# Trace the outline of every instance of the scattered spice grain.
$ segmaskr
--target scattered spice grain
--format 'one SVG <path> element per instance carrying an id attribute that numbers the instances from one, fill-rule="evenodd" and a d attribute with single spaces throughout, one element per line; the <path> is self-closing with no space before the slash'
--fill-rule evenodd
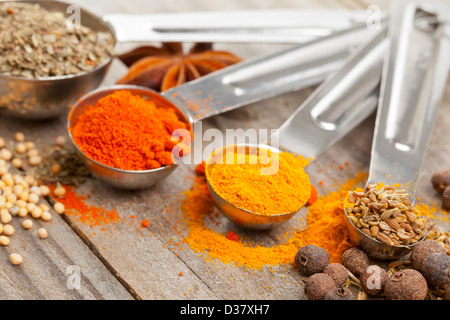
<path id="1" fill-rule="evenodd" d="M 22 256 L 16 253 L 12 253 L 10 256 L 10 260 L 12 264 L 16 266 L 20 265 L 23 261 L 23 260 Z"/>
<path id="2" fill-rule="evenodd" d="M 44 228 L 39 228 L 37 231 L 37 235 L 40 237 L 38 238 L 45 239 L 48 237 L 48 233 L 46 229 Z"/>

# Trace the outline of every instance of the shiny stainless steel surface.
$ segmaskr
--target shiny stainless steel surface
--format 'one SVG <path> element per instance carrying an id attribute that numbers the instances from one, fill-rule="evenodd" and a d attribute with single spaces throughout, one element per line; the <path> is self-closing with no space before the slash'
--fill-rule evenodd
<path id="1" fill-rule="evenodd" d="M 112 61 L 112 56 L 91 71 L 70 75 L 37 79 L 29 79 L 20 77 L 8 76 L 0 74 L 0 115 L 6 115 L 29 119 L 45 119 L 58 116 L 67 111 L 70 105 L 74 103 L 77 99 L 86 93 L 98 87 L 106 74 Z M 81 8 L 81 14 L 83 18 L 83 25 L 87 26 L 97 31 L 111 31 L 105 24 L 102 19 Z M 68 4 L 56 1 L 39 1 L 39 4 L 50 11 L 66 12 Z"/>
<path id="2" fill-rule="evenodd" d="M 362 44 L 369 42 L 378 32 L 377 30 L 369 30 L 364 26 L 358 26 L 302 44 L 244 61 L 167 91 L 162 94 L 172 101 L 177 105 L 181 105 L 190 110 L 196 121 L 248 104 L 289 92 L 296 91 L 322 82 L 332 73 L 339 69 L 352 52 Z M 210 96 L 214 96 L 214 105 L 204 102 L 209 100 Z"/>
<path id="3" fill-rule="evenodd" d="M 386 38 L 386 29 L 382 29 L 367 45 L 363 46 L 349 58 L 345 65 L 320 85 L 313 93 L 279 129 L 271 138 L 271 144 L 294 154 L 300 154 L 306 158 L 314 159 L 338 141 L 365 119 L 376 109 L 384 55 L 388 46 L 388 42 Z"/>
<path id="4" fill-rule="evenodd" d="M 449 18 L 441 15 L 450 12 L 449 7 L 440 1 L 425 3 L 421 1 L 397 1 L 392 10 L 389 28 L 390 49 L 387 56 L 382 78 L 381 91 L 373 143 L 368 183 L 402 184 L 409 194 L 410 200 L 414 203 L 417 178 L 425 155 L 429 138 L 447 79 L 450 66 L 450 39 L 443 36 L 449 27 L 444 21 Z M 348 226 L 352 240 L 372 257 L 379 259 L 394 259 L 411 251 L 413 246 L 392 246 L 384 244 L 368 236 L 359 230 L 352 222 L 348 221 Z M 433 19 L 424 20 L 424 16 Z"/>
<path id="5" fill-rule="evenodd" d="M 258 148 L 271 149 L 272 151 L 285 150 L 295 154 L 300 154 L 313 160 L 325 150 L 343 137 L 372 113 L 375 109 L 377 104 L 378 88 L 381 76 L 383 58 L 388 43 L 385 38 L 386 30 L 382 28 L 368 43 L 363 45 L 346 59 L 344 66 L 324 81 L 315 91 L 280 128 L 271 136 L 267 145 L 247 145 L 248 149 L 253 151 Z M 299 211 L 269 216 L 239 208 L 220 197 L 208 181 L 208 186 L 216 205 L 225 216 L 238 225 L 245 228 L 261 230 L 277 226 L 287 221 Z M 215 155 L 210 157 L 206 162 L 207 180 L 209 176 L 208 167 L 225 152 L 232 151 L 235 146 L 227 146 L 215 151 Z"/>
<path id="6" fill-rule="evenodd" d="M 300 89 L 321 82 L 331 72 L 338 68 L 349 54 L 353 47 L 367 40 L 375 31 L 368 30 L 363 27 L 359 27 L 337 33 L 314 41 L 243 62 L 218 71 L 196 80 L 163 92 L 159 98 L 162 105 L 172 105 L 179 109 L 191 123 L 222 113 L 247 104 L 285 93 Z M 138 189 L 152 186 L 169 174 L 177 165 L 173 165 L 155 170 L 143 171 L 124 171 L 98 164 L 82 155 L 88 166 L 97 177 L 110 184 L 120 188 L 131 189 Z M 68 127 L 69 131 L 76 121 L 76 118 L 88 103 L 95 105 L 96 99 L 114 90 L 128 88 L 128 86 L 114 86 L 104 89 L 100 89 L 82 98 L 72 109 Z M 138 87 L 131 86 L 132 92 L 139 92 L 155 97 L 153 91 Z M 221 103 L 209 104 L 203 105 L 205 100 L 209 101 L 211 95 Z M 160 99 L 167 99 L 166 103 Z"/>
<path id="7" fill-rule="evenodd" d="M 294 9 L 280 9 L 276 10 L 253 10 L 210 12 L 199 12 L 168 14 L 146 14 L 139 15 L 117 14 L 108 14 L 103 18 L 114 28 L 118 42 L 145 42 L 149 41 L 200 42 L 223 42 L 240 42 L 249 43 L 259 42 L 282 43 L 303 43 L 319 37 L 328 35 L 336 31 L 347 29 L 359 25 L 365 25 L 372 18 L 376 24 L 378 19 L 385 19 L 385 13 L 380 11 L 376 17 L 371 16 L 366 10 L 316 10 Z"/>

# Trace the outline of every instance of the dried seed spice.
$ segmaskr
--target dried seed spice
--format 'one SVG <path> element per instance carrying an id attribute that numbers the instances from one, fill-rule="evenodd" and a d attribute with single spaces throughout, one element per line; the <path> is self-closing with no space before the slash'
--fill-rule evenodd
<path id="1" fill-rule="evenodd" d="M 51 12 L 37 3 L 9 2 L 0 3 L 0 74 L 29 78 L 40 78 L 67 75 L 90 71 L 114 55 L 115 40 L 110 32 L 97 32 L 85 26 L 75 27 L 67 25 L 67 19 L 62 12 Z"/>
<path id="2" fill-rule="evenodd" d="M 450 257 L 444 253 L 433 253 L 428 256 L 424 262 L 423 267 L 423 274 L 427 281 L 430 286 L 440 287 L 444 287 L 450 284 Z"/>
<path id="3" fill-rule="evenodd" d="M 305 293 L 309 300 L 324 300 L 325 296 L 330 292 L 332 292 L 338 289 L 334 281 L 330 276 L 323 273 L 316 273 L 308 278 L 305 283 Z"/>
<path id="4" fill-rule="evenodd" d="M 299 269 L 301 273 L 307 276 L 310 276 L 317 273 L 322 273 L 326 267 L 330 264 L 330 257 L 327 251 L 320 247 L 313 245 L 307 245 L 300 248 L 295 257 L 294 262 L 295 266 Z"/>
<path id="5" fill-rule="evenodd" d="M 347 288 L 339 288 L 335 290 L 330 292 L 325 295 L 324 300 L 335 300 L 340 301 L 355 300 L 355 298 L 352 292 Z"/>
<path id="6" fill-rule="evenodd" d="M 387 272 L 382 268 L 376 265 L 371 265 L 361 274 L 360 278 L 360 282 L 361 286 L 366 293 L 371 296 L 377 296 L 381 295 L 384 291 L 384 289 L 388 276 Z"/>
<path id="7" fill-rule="evenodd" d="M 364 233 L 373 238 L 385 244 L 396 246 L 402 246 L 415 244 L 425 236 L 427 227 L 427 221 L 421 215 L 419 210 L 412 205 L 405 190 L 399 189 L 392 185 L 380 184 L 370 184 L 364 189 L 358 189 L 349 193 L 345 201 L 345 209 L 351 222 Z"/>
<path id="8" fill-rule="evenodd" d="M 341 287 L 345 285 L 347 282 L 349 278 L 348 270 L 342 264 L 338 263 L 330 263 L 323 271 L 323 272 L 333 278 L 337 286 L 337 287 Z"/>
<path id="9" fill-rule="evenodd" d="M 427 283 L 425 279 L 420 272 L 413 269 L 405 269 L 407 270 L 402 270 L 392 275 L 386 282 L 384 291 L 385 297 L 389 300 L 424 300 L 427 295 L 428 291 L 428 287 Z"/>
<path id="10" fill-rule="evenodd" d="M 423 265 L 428 256 L 434 253 L 445 253 L 444 247 L 439 242 L 432 240 L 425 240 L 414 247 L 411 254 L 411 263 L 413 268 L 421 273 L 423 270 Z"/>
<path id="11" fill-rule="evenodd" d="M 344 252 L 342 255 L 342 263 L 352 274 L 356 275 L 360 275 L 366 270 L 369 265 L 369 259 L 366 253 L 356 247 L 352 247 Z"/>

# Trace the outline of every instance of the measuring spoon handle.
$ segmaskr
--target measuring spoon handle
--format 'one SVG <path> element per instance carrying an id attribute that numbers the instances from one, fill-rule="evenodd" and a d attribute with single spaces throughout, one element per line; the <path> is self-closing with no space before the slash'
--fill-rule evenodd
<path id="1" fill-rule="evenodd" d="M 413 201 L 417 178 L 423 162 L 437 110 L 441 100 L 447 80 L 449 69 L 450 46 L 449 39 L 443 36 L 447 27 L 440 12 L 450 12 L 449 7 L 440 1 L 428 2 L 426 8 L 418 1 L 397 1 L 392 9 L 390 19 L 389 32 L 390 48 L 388 52 L 382 78 L 381 93 L 372 148 L 369 179 L 368 183 L 375 183 L 382 182 L 392 184 L 399 182 L 404 185 L 409 184 L 408 191 L 409 195 Z"/>
<path id="2" fill-rule="evenodd" d="M 184 106 L 191 114 L 196 121 L 245 105 L 290 92 L 296 91 L 320 83 L 328 76 L 342 66 L 343 62 L 356 47 L 367 42 L 376 34 L 376 30 L 370 30 L 363 26 L 359 26 L 330 35 L 304 44 L 298 45 L 266 55 L 250 59 L 210 74 L 199 79 L 161 93 L 166 97 L 171 100 L 178 106 Z"/>
<path id="3" fill-rule="evenodd" d="M 378 97 L 378 89 L 381 76 L 384 55 L 387 49 L 386 31 L 384 27 L 369 43 L 363 46 L 350 56 L 342 68 L 324 81 L 313 93 L 280 128 L 270 139 L 271 144 L 289 152 L 302 155 L 313 160 L 342 138 L 372 113 L 376 108 Z"/>
<path id="4" fill-rule="evenodd" d="M 300 43 L 330 34 L 335 31 L 349 28 L 358 24 L 375 23 L 386 15 L 383 11 L 371 12 L 364 10 L 316 10 L 294 9 L 280 9 L 276 10 L 251 10 L 204 12 L 176 13 L 164 14 L 108 14 L 102 18 L 114 28 L 116 37 L 119 42 L 145 42 L 152 41 L 175 42 L 237 42 Z"/>

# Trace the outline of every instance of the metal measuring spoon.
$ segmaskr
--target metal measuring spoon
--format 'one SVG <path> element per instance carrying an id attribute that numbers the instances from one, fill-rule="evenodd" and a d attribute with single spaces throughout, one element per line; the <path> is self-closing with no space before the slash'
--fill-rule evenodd
<path id="1" fill-rule="evenodd" d="M 264 230 L 281 224 L 293 217 L 297 212 L 288 212 L 277 215 L 265 215 L 240 208 L 224 199 L 214 190 L 214 186 L 210 182 L 210 167 L 227 152 L 256 152 L 261 149 L 268 149 L 274 152 L 286 151 L 296 154 L 300 154 L 307 158 L 315 159 L 323 152 L 342 138 L 372 113 L 377 106 L 378 88 L 381 76 L 383 57 L 387 47 L 386 30 L 382 29 L 368 44 L 361 47 L 349 57 L 343 67 L 320 85 L 314 92 L 280 128 L 269 138 L 269 145 L 262 144 L 254 145 L 237 145 L 227 146 L 214 152 L 206 162 L 206 176 L 210 192 L 216 205 L 224 215 L 239 226 L 250 229 Z"/>
<path id="2" fill-rule="evenodd" d="M 156 104 L 161 107 L 169 107 L 178 110 L 181 119 L 191 128 L 198 121 L 235 108 L 320 83 L 332 72 L 338 68 L 348 56 L 355 46 L 366 41 L 376 32 L 361 26 L 336 33 L 313 41 L 242 62 L 218 71 L 193 81 L 166 91 L 160 94 L 149 89 L 135 86 L 113 86 L 96 90 L 82 97 L 71 109 L 68 122 L 68 131 L 72 141 L 71 131 L 78 118 L 88 106 L 95 105 L 100 98 L 118 90 L 126 89 L 136 94 L 155 100 Z M 118 188 L 131 189 L 138 189 L 152 186 L 169 175 L 178 166 L 175 164 L 152 170 L 135 171 L 123 170 L 107 166 L 89 158 L 77 147 L 78 151 L 88 167 L 96 177 Z"/>
<path id="3" fill-rule="evenodd" d="M 449 18 L 441 15 L 450 10 L 443 2 L 423 3 L 419 1 L 399 1 L 392 7 L 389 28 L 390 48 L 383 73 L 380 99 L 373 142 L 369 177 L 366 185 L 381 182 L 387 184 L 408 183 L 409 200 L 414 203 L 416 184 L 423 161 L 438 107 L 446 85 L 450 64 L 450 39 L 443 34 L 449 35 L 449 26 L 442 22 Z M 365 234 L 347 218 L 350 239 L 371 257 L 384 260 L 397 258 L 411 251 L 414 245 L 406 246 L 392 246 L 381 242 Z"/>

